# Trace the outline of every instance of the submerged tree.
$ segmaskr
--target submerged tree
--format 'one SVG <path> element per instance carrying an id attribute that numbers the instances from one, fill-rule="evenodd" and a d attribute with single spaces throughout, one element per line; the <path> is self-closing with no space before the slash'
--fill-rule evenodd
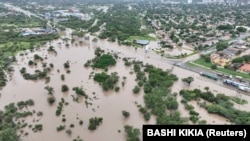
<path id="1" fill-rule="evenodd" d="M 46 86 L 44 89 L 48 91 L 48 94 L 52 95 L 54 92 L 54 88 L 49 86 Z"/>
<path id="2" fill-rule="evenodd" d="M 194 78 L 189 76 L 190 77 L 184 78 L 183 77 L 182 81 L 187 83 L 189 85 L 193 82 Z"/>
<path id="3" fill-rule="evenodd" d="M 127 139 L 128 137 L 127 141 L 140 141 L 139 137 L 140 133 L 140 130 L 136 128 L 133 128 L 133 127 L 129 125 L 125 125 L 124 128 L 127 135 Z"/>
<path id="4" fill-rule="evenodd" d="M 126 118 L 128 118 L 130 115 L 131 114 L 127 111 L 123 110 L 122 113 L 122 115 Z"/>
<path id="5" fill-rule="evenodd" d="M 89 119 L 89 124 L 88 129 L 91 130 L 96 130 L 97 127 L 102 123 L 103 119 L 103 118 L 98 117 L 94 117 L 94 118 Z"/>
<path id="6" fill-rule="evenodd" d="M 19 141 L 19 137 L 16 133 L 16 131 L 12 128 L 4 128 L 6 129 L 2 129 L 0 132 L 0 141 Z"/>
<path id="7" fill-rule="evenodd" d="M 91 41 L 95 44 L 96 44 L 98 40 L 99 39 L 95 38 Z"/>

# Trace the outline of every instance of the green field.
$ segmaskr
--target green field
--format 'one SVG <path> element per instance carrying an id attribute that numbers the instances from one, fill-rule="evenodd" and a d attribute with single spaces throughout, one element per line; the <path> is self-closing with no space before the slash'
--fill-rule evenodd
<path id="1" fill-rule="evenodd" d="M 7 42 L 9 43 L 1 44 L 0 43 L 0 48 L 12 46 L 16 45 L 14 46 L 19 46 L 25 49 L 28 49 L 31 44 L 30 42 L 20 42 L 16 44 L 13 42 Z M 37 42 L 35 43 L 33 44 L 35 45 L 39 45 L 39 43 Z"/>
<path id="2" fill-rule="evenodd" d="M 142 40 L 155 41 L 158 39 L 147 35 L 145 36 L 131 36 L 124 41 L 127 45 L 135 47 L 139 48 L 137 47 L 142 47 L 142 46 L 133 42 L 135 40 Z M 127 44 L 128 43 L 130 44 Z"/>
<path id="3" fill-rule="evenodd" d="M 143 40 L 156 41 L 157 39 L 153 37 L 149 36 L 130 36 L 127 40 L 127 41 L 132 42 L 134 41 L 132 40 Z"/>
<path id="4" fill-rule="evenodd" d="M 227 69 L 219 67 L 217 67 L 216 71 L 222 73 L 229 74 L 227 75 L 241 76 L 241 77 L 246 79 L 250 79 L 250 75 L 246 73 L 239 72 Z M 212 63 L 205 62 L 201 57 L 200 59 L 196 60 L 192 63 L 188 63 L 191 64 L 193 67 L 193 65 L 198 64 L 198 65 L 203 66 L 210 69 L 212 65 Z"/>
<path id="5" fill-rule="evenodd" d="M 196 60 L 192 63 L 198 64 L 205 67 L 211 68 L 212 64 L 212 63 L 205 62 L 202 58 Z"/>

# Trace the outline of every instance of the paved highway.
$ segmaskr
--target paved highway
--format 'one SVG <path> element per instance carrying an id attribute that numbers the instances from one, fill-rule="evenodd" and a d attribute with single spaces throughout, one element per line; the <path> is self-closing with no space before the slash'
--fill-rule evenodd
<path id="1" fill-rule="evenodd" d="M 38 18 L 41 19 L 43 18 L 35 14 L 30 12 L 30 11 L 25 10 L 17 6 L 12 5 L 7 3 L 2 4 L 9 9 L 13 9 L 14 10 L 22 13 L 28 16 L 29 17 L 33 16 Z"/>

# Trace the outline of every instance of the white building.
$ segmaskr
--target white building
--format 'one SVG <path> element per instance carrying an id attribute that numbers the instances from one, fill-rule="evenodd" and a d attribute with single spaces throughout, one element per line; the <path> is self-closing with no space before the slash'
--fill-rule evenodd
<path id="1" fill-rule="evenodd" d="M 203 0 L 203 3 L 224 3 L 224 0 Z"/>

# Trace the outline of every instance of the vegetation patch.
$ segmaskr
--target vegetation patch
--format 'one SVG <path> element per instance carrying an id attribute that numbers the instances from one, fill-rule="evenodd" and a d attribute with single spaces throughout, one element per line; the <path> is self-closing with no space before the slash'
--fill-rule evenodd
<path id="1" fill-rule="evenodd" d="M 31 99 L 24 101 L 20 101 L 16 103 L 11 103 L 5 106 L 4 107 L 4 111 L 0 110 L 0 118 L 1 116 L 0 125 L 0 141 L 17 141 L 20 139 L 20 135 L 17 134 L 17 130 L 20 130 L 24 128 L 28 125 L 25 121 L 25 118 L 29 116 L 34 116 L 32 111 L 29 111 L 29 107 L 34 105 L 34 101 Z M 40 131 L 43 129 L 41 124 L 37 124 L 35 125 L 34 125 L 32 130 L 35 132 Z M 27 133 L 21 132 L 20 134 L 23 135 Z M 22 121 L 22 123 L 20 122 L 18 121 Z"/>
<path id="2" fill-rule="evenodd" d="M 88 129 L 91 130 L 96 130 L 99 125 L 101 125 L 102 121 L 103 123 L 103 118 L 99 117 L 93 117 L 95 118 L 90 118 L 89 120 L 89 124 Z"/>
<path id="3" fill-rule="evenodd" d="M 129 125 L 125 125 L 124 128 L 125 132 L 127 136 L 127 141 L 140 141 L 140 137 L 139 139 L 140 134 L 140 130 L 138 128 L 134 128 L 134 127 Z"/>
<path id="4" fill-rule="evenodd" d="M 204 101 L 203 103 L 200 103 L 200 106 L 205 108 L 209 113 L 217 114 L 226 118 L 230 120 L 230 122 L 237 124 L 250 124 L 250 112 L 242 111 L 237 109 L 233 107 L 232 98 L 223 94 L 214 94 L 210 91 L 202 92 L 202 91 L 198 89 L 193 89 L 195 90 L 181 90 L 180 93 L 186 101 L 197 100 L 201 98 L 205 100 Z M 196 114 L 194 111 L 192 114 Z M 242 116 L 237 116 L 240 115 Z"/>
<path id="5" fill-rule="evenodd" d="M 236 71 L 224 68 L 218 67 L 217 66 L 216 71 L 225 73 L 231 75 L 237 76 L 241 76 L 243 78 L 250 79 L 250 75 L 246 73 L 243 73 Z M 213 64 L 209 62 L 207 62 L 203 59 L 201 58 L 196 60 L 192 63 L 197 66 L 197 64 L 201 66 L 208 68 L 206 69 L 212 68 Z"/>
<path id="6" fill-rule="evenodd" d="M 231 100 L 238 104 L 245 105 L 243 104 L 248 104 L 248 101 L 244 99 L 234 96 L 233 97 L 232 95 Z"/>
<path id="7" fill-rule="evenodd" d="M 62 97 L 61 100 L 58 104 L 56 112 L 56 116 L 60 116 L 63 110 L 64 105 L 65 103 L 65 101 Z"/>
<path id="8" fill-rule="evenodd" d="M 72 90 L 76 92 L 75 93 L 79 96 L 82 96 L 86 98 L 84 99 L 88 99 L 88 95 L 86 93 L 82 88 L 78 87 L 73 87 Z"/>
<path id="9" fill-rule="evenodd" d="M 110 75 L 104 72 L 100 73 L 96 73 L 94 76 L 94 80 L 100 83 L 101 84 L 103 89 L 107 91 L 107 90 L 112 89 L 114 89 L 117 82 L 118 82 L 119 78 L 118 73 L 116 72 L 112 72 Z"/>
<path id="10" fill-rule="evenodd" d="M 97 68 L 101 68 L 104 69 L 110 66 L 114 66 L 116 64 L 116 60 L 113 58 L 114 57 L 108 54 L 103 54 L 93 65 L 93 67 Z"/>

